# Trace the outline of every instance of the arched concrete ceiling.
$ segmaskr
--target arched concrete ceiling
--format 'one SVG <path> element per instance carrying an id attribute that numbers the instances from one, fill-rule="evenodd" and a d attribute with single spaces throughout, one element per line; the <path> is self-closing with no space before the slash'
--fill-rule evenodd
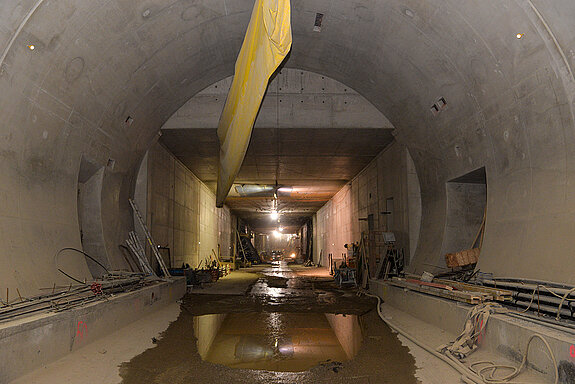
<path id="1" fill-rule="evenodd" d="M 573 66 L 575 46 L 575 3 L 568 0 L 423 0 L 293 0 L 292 4 L 293 50 L 287 66 L 323 74 L 350 86 L 372 102 L 396 126 L 396 138 L 409 146 L 420 176 L 423 204 L 423 221 L 415 269 L 439 259 L 445 220 L 445 181 L 485 165 L 488 183 L 487 229 L 480 263 L 481 269 L 511 275 L 574 282 L 573 274 L 564 267 L 571 260 L 574 207 Z M 132 225 L 127 199 L 133 189 L 135 169 L 163 123 L 189 98 L 207 86 L 230 75 L 254 2 L 250 0 L 159 1 L 105 0 L 78 2 L 67 0 L 3 0 L 0 6 L 0 157 L 0 234 L 4 247 L 0 277 L 8 286 L 25 286 L 31 291 L 59 280 L 53 256 L 55 249 L 80 243 L 76 209 L 76 187 L 81 155 L 106 169 L 103 182 L 102 221 L 111 265 L 121 263 L 116 248 Z M 443 96 L 448 107 L 434 116 L 430 107 Z M 324 13 L 321 33 L 312 30 L 316 12 Z M 79 275 L 88 273 L 83 261 L 69 269 Z"/>
<path id="2" fill-rule="evenodd" d="M 269 214 L 274 208 L 274 188 L 276 181 L 281 188 L 277 194 L 276 207 L 280 214 L 280 225 L 293 234 L 321 207 L 393 140 L 392 125 L 379 110 L 351 88 L 323 75 L 296 69 L 283 68 L 277 72 L 270 82 L 257 117 L 246 157 L 225 203 L 256 231 L 267 232 L 277 229 L 278 223 L 270 220 Z M 218 124 L 232 80 L 232 75 L 199 92 L 174 113 L 162 127 L 161 142 L 215 192 L 219 163 Z M 245 183 L 250 190 L 236 189 Z"/>

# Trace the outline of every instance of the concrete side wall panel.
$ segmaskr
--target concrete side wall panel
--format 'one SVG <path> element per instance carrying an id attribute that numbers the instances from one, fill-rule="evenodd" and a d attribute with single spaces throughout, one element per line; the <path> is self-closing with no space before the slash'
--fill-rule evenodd
<path id="1" fill-rule="evenodd" d="M 223 255 L 229 256 L 231 223 L 231 213 L 227 207 L 220 209 L 215 208 L 215 196 L 199 179 L 176 159 L 169 151 L 159 144 L 155 144 L 150 151 L 148 157 L 148 167 L 151 171 L 147 177 L 151 188 L 148 197 L 150 226 L 154 239 L 158 245 L 166 246 L 170 248 L 172 267 L 180 267 L 184 262 L 195 268 L 199 262 L 209 257 L 213 248 L 217 253 L 217 244 L 221 245 Z"/>
<path id="2" fill-rule="evenodd" d="M 406 257 L 409 257 L 409 220 L 407 186 L 407 171 L 406 150 L 404 146 L 395 143 L 387 148 L 356 177 L 341 190 L 317 212 L 317 234 L 318 238 L 314 241 L 320 251 L 325 255 L 332 253 L 336 259 L 341 258 L 341 254 L 346 252 L 344 244 L 360 241 L 362 232 L 367 232 L 368 228 L 367 218 L 370 213 L 374 217 L 374 229 L 380 231 L 386 229 L 395 233 L 398 246 L 405 249 Z M 393 223 L 382 214 L 386 209 L 386 198 L 393 198 L 394 204 Z"/>

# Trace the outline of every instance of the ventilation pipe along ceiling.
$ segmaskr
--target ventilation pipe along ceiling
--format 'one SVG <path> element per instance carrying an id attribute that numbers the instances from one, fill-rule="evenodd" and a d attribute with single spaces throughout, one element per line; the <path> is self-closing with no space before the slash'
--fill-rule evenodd
<path id="1" fill-rule="evenodd" d="M 290 18 L 290 0 L 258 0 L 254 7 L 243 44 L 236 62 L 234 77 L 218 127 L 218 136 L 220 143 L 220 162 L 217 189 L 217 197 L 216 206 L 221 208 L 238 173 L 246 153 L 254 123 L 270 77 L 290 51 L 292 42 Z"/>

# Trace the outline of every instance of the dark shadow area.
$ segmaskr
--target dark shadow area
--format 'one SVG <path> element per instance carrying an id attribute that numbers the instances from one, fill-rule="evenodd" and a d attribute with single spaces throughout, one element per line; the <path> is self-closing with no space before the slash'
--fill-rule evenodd
<path id="1" fill-rule="evenodd" d="M 486 211 L 487 195 L 487 189 L 485 168 L 483 167 L 446 182 L 447 203 L 446 224 L 443 246 L 443 253 L 454 253 L 475 248 L 480 248 L 482 223 L 483 224 Z"/>

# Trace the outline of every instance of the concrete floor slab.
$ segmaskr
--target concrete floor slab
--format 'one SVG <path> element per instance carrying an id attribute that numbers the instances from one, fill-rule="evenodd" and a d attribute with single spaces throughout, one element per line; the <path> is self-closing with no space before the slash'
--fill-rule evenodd
<path id="1" fill-rule="evenodd" d="M 191 292 L 195 294 L 226 295 L 240 295 L 246 293 L 252 284 L 254 284 L 261 275 L 261 271 L 266 267 L 259 266 L 247 269 L 243 269 L 232 271 L 232 273 L 219 279 L 216 283 L 208 283 L 191 289 Z"/>

